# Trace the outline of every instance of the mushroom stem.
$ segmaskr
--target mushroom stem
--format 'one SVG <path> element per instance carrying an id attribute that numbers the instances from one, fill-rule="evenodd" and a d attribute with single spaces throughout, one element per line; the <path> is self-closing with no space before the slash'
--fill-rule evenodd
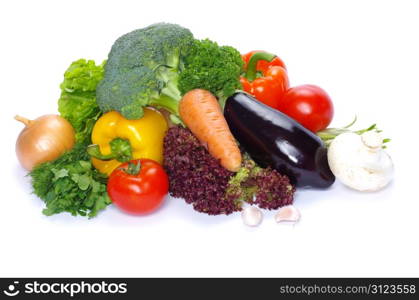
<path id="1" fill-rule="evenodd" d="M 369 151 L 373 152 L 377 152 L 381 150 L 383 144 L 383 140 L 378 132 L 374 131 L 368 131 L 361 134 L 361 139 L 363 143 L 368 149 Z"/>

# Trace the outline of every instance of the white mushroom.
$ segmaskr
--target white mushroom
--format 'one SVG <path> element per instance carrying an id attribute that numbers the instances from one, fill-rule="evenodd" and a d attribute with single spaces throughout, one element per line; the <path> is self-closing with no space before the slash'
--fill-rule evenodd
<path id="1" fill-rule="evenodd" d="M 244 208 L 241 213 L 242 219 L 245 225 L 252 226 L 257 226 L 261 223 L 263 218 L 263 214 L 261 210 L 254 206 L 249 206 L 245 208 Z"/>
<path id="2" fill-rule="evenodd" d="M 360 135 L 351 132 L 343 133 L 337 136 L 331 143 L 328 150 L 328 160 L 331 171 L 341 182 L 351 188 L 361 191 L 376 191 L 385 187 L 391 180 L 393 176 L 394 169 L 392 161 L 389 155 L 383 150 L 382 145 L 383 140 L 378 132 L 374 131 L 368 131 Z"/>

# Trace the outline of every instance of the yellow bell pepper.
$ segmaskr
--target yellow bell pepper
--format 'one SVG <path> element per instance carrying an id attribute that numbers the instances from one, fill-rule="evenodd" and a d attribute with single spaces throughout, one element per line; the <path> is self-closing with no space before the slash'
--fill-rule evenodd
<path id="1" fill-rule="evenodd" d="M 133 159 L 146 158 L 153 159 L 162 165 L 163 159 L 163 140 L 168 127 L 166 120 L 160 112 L 151 108 L 145 108 L 143 117 L 136 120 L 129 120 L 124 118 L 119 112 L 113 111 L 106 113 L 98 119 L 94 126 L 92 133 L 92 146 L 87 150 L 92 157 L 92 165 L 101 172 L 108 175 L 123 162 Z"/>

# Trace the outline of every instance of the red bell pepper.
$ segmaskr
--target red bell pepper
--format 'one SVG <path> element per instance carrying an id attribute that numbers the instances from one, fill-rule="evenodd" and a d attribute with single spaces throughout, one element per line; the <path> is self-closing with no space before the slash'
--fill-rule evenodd
<path id="1" fill-rule="evenodd" d="M 289 87 L 289 82 L 285 65 L 280 58 L 273 54 L 262 51 L 253 51 L 243 55 L 242 57 L 245 63 L 245 74 L 240 79 L 244 91 L 246 91 L 260 101 L 273 108 L 278 109 L 281 98 Z"/>

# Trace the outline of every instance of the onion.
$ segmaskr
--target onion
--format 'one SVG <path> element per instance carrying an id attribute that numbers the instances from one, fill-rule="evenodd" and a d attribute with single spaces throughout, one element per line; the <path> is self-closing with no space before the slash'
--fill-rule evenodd
<path id="1" fill-rule="evenodd" d="M 75 140 L 75 133 L 71 124 L 65 119 L 57 115 L 45 115 L 33 120 L 29 120 L 19 116 L 15 116 L 15 120 L 22 122 L 26 126 L 20 133 L 16 143 L 16 151 L 17 157 L 20 163 L 26 170 L 31 171 L 36 165 L 56 159 L 66 151 L 71 149 L 73 147 Z"/>

